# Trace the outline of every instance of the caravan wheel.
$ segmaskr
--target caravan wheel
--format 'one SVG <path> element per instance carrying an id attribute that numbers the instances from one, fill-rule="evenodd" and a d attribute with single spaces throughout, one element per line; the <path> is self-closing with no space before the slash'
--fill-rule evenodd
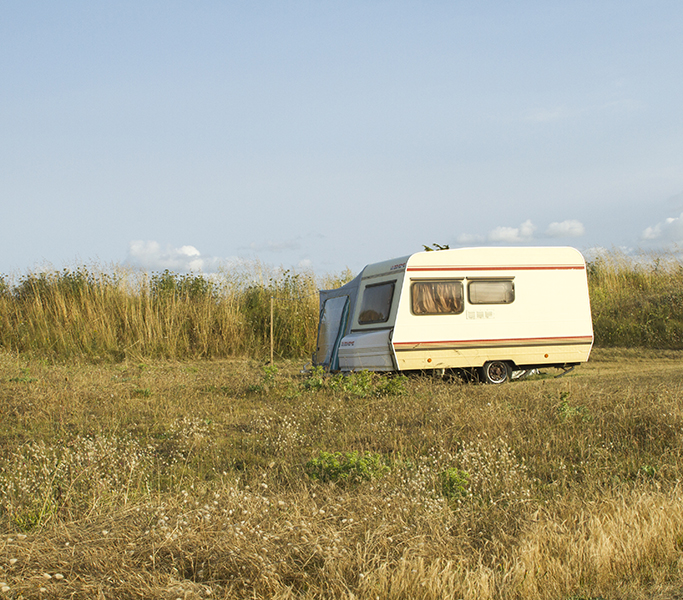
<path id="1" fill-rule="evenodd" d="M 501 384 L 510 380 L 512 370 L 509 364 L 503 361 L 490 361 L 485 363 L 481 370 L 481 381 L 490 384 Z"/>

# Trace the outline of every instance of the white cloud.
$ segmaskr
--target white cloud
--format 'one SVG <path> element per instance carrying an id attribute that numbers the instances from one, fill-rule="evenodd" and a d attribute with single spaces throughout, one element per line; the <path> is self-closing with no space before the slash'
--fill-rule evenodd
<path id="1" fill-rule="evenodd" d="M 215 272 L 222 261 L 214 257 L 205 257 L 193 246 L 185 245 L 175 249 L 169 245 L 162 247 L 157 241 L 133 241 L 129 243 L 128 262 L 140 267 L 145 270 L 151 271 L 168 270 L 176 272 Z"/>
<path id="2" fill-rule="evenodd" d="M 660 223 L 650 227 L 648 227 L 644 230 L 641 235 L 641 239 L 646 240 L 655 240 L 660 238 L 662 234 L 662 224 Z"/>
<path id="3" fill-rule="evenodd" d="M 665 244 L 679 244 L 683 243 L 683 212 L 679 217 L 668 218 L 664 221 L 646 228 L 641 235 L 641 239 L 647 241 L 660 241 Z"/>
<path id="4" fill-rule="evenodd" d="M 585 234 L 585 230 L 584 226 L 579 220 L 566 220 L 562 222 L 556 222 L 550 223 L 545 233 L 546 236 L 551 237 L 579 237 Z"/>
<path id="5" fill-rule="evenodd" d="M 469 244 L 474 245 L 485 243 L 527 243 L 534 240 L 537 227 L 533 224 L 531 220 L 527 220 L 517 227 L 500 226 L 490 230 L 486 236 L 475 234 L 464 233 L 457 236 L 456 240 L 459 245 L 465 245 Z M 545 237 L 557 238 L 568 237 L 579 237 L 585 234 L 585 227 L 579 220 L 566 220 L 561 222 L 553 222 L 549 224 L 544 233 Z"/>
<path id="6" fill-rule="evenodd" d="M 490 242 L 516 243 L 529 241 L 533 238 L 533 234 L 536 228 L 530 220 L 527 220 L 518 227 L 498 227 L 490 231 L 487 238 Z"/>

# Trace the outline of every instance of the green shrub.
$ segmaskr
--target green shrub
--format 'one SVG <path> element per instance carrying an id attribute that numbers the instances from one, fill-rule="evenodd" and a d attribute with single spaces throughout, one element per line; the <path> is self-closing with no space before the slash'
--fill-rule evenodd
<path id="1" fill-rule="evenodd" d="M 342 452 L 329 452 L 321 451 L 316 458 L 309 460 L 305 466 L 305 470 L 311 479 L 323 482 L 348 483 L 355 483 L 380 478 L 390 471 L 382 456 L 376 453 Z"/>
<path id="2" fill-rule="evenodd" d="M 442 471 L 439 475 L 439 482 L 441 494 L 449 500 L 456 499 L 467 496 L 469 491 L 469 476 L 467 472 L 452 467 Z"/>

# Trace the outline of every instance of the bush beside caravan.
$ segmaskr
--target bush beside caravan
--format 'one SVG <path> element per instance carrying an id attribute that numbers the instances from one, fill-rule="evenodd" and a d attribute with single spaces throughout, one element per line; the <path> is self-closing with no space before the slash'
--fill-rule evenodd
<path id="1" fill-rule="evenodd" d="M 378 371 L 475 370 L 483 380 L 493 383 L 505 382 L 513 371 L 551 366 L 566 369 L 587 361 L 593 344 L 593 335 L 585 260 L 576 249 L 564 247 L 536 247 L 532 248 L 468 248 L 423 252 L 366 266 L 354 280 L 335 290 L 320 291 L 320 319 L 317 350 L 313 362 L 331 371 L 371 370 Z"/>

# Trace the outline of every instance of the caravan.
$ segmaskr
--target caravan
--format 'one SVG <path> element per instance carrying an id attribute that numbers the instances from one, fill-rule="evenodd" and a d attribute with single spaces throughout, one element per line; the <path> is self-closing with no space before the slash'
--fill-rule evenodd
<path id="1" fill-rule="evenodd" d="M 516 371 L 545 367 L 569 368 L 587 361 L 593 344 L 593 335 L 585 261 L 579 251 L 567 247 L 482 247 L 422 252 L 366 266 L 356 278 L 338 289 L 321 291 L 318 341 L 313 363 L 332 371 L 461 371 L 476 374 L 483 382 L 504 383 Z"/>

